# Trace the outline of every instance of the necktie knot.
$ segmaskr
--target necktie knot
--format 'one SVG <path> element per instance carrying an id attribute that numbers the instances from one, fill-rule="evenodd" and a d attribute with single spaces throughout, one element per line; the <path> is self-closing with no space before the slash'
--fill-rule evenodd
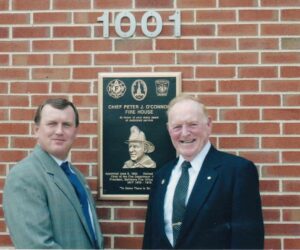
<path id="1" fill-rule="evenodd" d="M 60 166 L 65 173 L 66 175 L 70 175 L 71 173 L 71 172 L 68 161 L 64 161 L 66 162 L 63 162 Z"/>
<path id="2" fill-rule="evenodd" d="M 181 166 L 183 170 L 187 170 L 191 167 L 191 163 L 188 161 L 184 161 Z"/>

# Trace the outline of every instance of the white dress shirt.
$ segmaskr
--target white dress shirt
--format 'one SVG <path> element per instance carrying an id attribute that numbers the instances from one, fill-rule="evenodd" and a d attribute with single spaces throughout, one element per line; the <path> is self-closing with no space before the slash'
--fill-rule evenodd
<path id="1" fill-rule="evenodd" d="M 177 183 L 181 175 L 181 165 L 185 159 L 180 155 L 177 163 L 173 170 L 172 170 L 165 197 L 164 204 L 164 216 L 165 230 L 167 237 L 172 245 L 174 246 L 173 234 L 172 223 L 173 203 L 173 199 Z M 189 185 L 186 200 L 186 204 L 187 204 L 197 178 L 205 158 L 211 146 L 211 142 L 207 142 L 207 143 L 198 155 L 190 162 L 192 167 L 190 167 L 188 171 L 189 173 Z"/>

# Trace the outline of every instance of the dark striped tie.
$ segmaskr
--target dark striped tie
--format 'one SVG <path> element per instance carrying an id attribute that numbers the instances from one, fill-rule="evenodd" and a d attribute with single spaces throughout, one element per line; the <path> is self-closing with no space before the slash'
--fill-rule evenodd
<path id="1" fill-rule="evenodd" d="M 182 172 L 176 187 L 175 190 L 173 201 L 173 206 L 172 223 L 173 233 L 174 245 L 175 245 L 181 226 L 186 207 L 185 203 L 186 199 L 189 182 L 189 175 L 188 170 L 191 166 L 190 162 L 186 161 L 184 161 L 181 166 Z"/>

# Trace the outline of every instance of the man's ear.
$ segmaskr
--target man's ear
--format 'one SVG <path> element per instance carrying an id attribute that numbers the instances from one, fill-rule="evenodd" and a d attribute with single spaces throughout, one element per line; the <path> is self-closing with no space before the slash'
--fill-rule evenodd
<path id="1" fill-rule="evenodd" d="M 207 124 L 206 122 L 208 129 L 209 127 L 209 133 L 211 133 L 212 129 L 212 119 L 209 115 L 207 118 Z"/>
<path id="2" fill-rule="evenodd" d="M 146 143 L 143 143 L 143 150 L 144 148 L 143 152 L 146 153 L 148 152 L 148 147 Z"/>
<path id="3" fill-rule="evenodd" d="M 35 135 L 36 137 L 39 129 L 39 126 L 36 124 L 34 124 L 33 127 L 33 131 Z"/>
<path id="4" fill-rule="evenodd" d="M 212 125 L 212 120 L 211 116 L 208 116 L 207 121 L 207 125 L 211 127 Z"/>
<path id="5" fill-rule="evenodd" d="M 76 138 L 79 130 L 79 127 L 76 127 L 75 134 Z"/>

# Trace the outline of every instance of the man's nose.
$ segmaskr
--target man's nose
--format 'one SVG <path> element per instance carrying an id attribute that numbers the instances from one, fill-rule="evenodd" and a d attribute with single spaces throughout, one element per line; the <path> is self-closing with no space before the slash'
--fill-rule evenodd
<path id="1" fill-rule="evenodd" d="M 183 124 L 182 127 L 182 134 L 184 135 L 190 133 L 189 131 L 190 129 L 189 130 L 189 125 Z"/>
<path id="2" fill-rule="evenodd" d="M 54 131 L 58 134 L 62 134 L 63 130 L 63 126 L 60 124 L 59 123 L 56 127 L 56 131 Z"/>

